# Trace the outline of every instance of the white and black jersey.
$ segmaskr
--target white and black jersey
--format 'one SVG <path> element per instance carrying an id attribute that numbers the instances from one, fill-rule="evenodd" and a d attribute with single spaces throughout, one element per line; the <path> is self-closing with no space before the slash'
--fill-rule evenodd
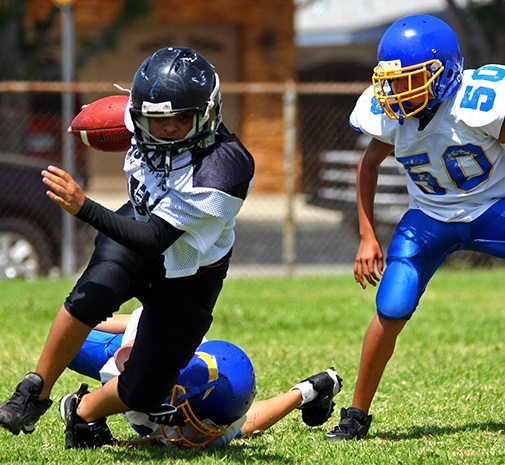
<path id="1" fill-rule="evenodd" d="M 234 242 L 234 220 L 252 186 L 254 175 L 254 160 L 235 135 L 231 134 L 222 125 L 216 135 L 216 144 L 205 150 L 192 152 L 186 151 L 175 157 L 167 177 L 165 170 L 157 170 L 134 145 L 128 152 L 125 159 L 124 168 L 128 181 L 130 199 L 135 209 L 135 220 L 122 217 L 87 199 L 77 216 L 103 232 L 116 241 L 136 252 L 146 256 L 165 255 L 166 277 L 171 278 L 193 275 L 200 267 L 214 264 L 230 252 Z"/>
<path id="2" fill-rule="evenodd" d="M 124 165 L 124 170 L 127 175 L 130 199 L 135 208 L 136 220 L 147 222 L 154 216 L 162 219 L 184 233 L 164 251 L 167 277 L 180 277 L 194 274 L 199 267 L 213 264 L 226 255 L 233 245 L 235 237 L 233 229 L 235 222 L 234 218 L 238 213 L 252 185 L 254 168 L 253 159 L 235 135 L 231 135 L 223 130 L 218 137 L 218 143 L 209 150 L 192 153 L 188 150 L 174 158 L 168 177 L 163 170 L 155 170 L 135 146 L 127 154 Z"/>

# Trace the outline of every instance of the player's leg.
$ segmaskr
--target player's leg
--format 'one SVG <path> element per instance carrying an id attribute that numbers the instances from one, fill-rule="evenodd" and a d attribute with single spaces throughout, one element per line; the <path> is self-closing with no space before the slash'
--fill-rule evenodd
<path id="1" fill-rule="evenodd" d="M 68 365 L 78 351 L 89 332 L 91 327 L 84 324 L 70 314 L 64 306 L 62 306 L 55 317 L 39 359 L 35 372 L 41 378 L 41 387 L 39 395 L 40 400 L 49 398 L 53 386 L 63 371 Z"/>
<path id="2" fill-rule="evenodd" d="M 471 250 L 486 253 L 501 258 L 505 258 L 505 198 L 496 203 L 470 224 L 471 230 L 471 243 L 469 247 L 465 247 L 465 250 Z"/>
<path id="3" fill-rule="evenodd" d="M 30 373 L 20 382 L 11 398 L 0 405 L 0 425 L 15 434 L 21 432 L 32 433 L 35 423 L 51 404 L 49 397 L 53 385 L 79 350 L 92 327 L 117 311 L 120 305 L 135 295 L 145 281 L 146 269 L 151 265 L 140 256 L 99 234 L 93 255 L 88 266 L 55 318 L 35 371 Z M 125 215 L 132 215 L 133 209 L 126 206 L 119 211 Z"/>
<path id="4" fill-rule="evenodd" d="M 228 266 L 228 260 L 223 264 L 214 268 L 201 269 L 193 276 L 175 279 L 164 279 L 154 284 L 147 300 L 143 301 L 144 309 L 139 322 L 136 339 L 131 355 L 119 380 L 118 386 L 120 398 L 134 410 L 146 412 L 155 408 L 167 398 L 179 375 L 179 370 L 186 366 L 211 325 L 213 309 L 221 290 Z"/>
<path id="5" fill-rule="evenodd" d="M 419 210 L 409 210 L 399 224 L 391 241 L 387 256 L 387 265 L 378 290 L 376 299 L 377 311 L 365 334 L 362 350 L 359 371 L 352 406 L 348 409 L 342 409 L 340 424 L 325 437 L 332 440 L 362 438 L 367 434 L 372 418 L 368 412 L 386 366 L 394 351 L 398 335 L 414 312 L 429 280 L 446 256 L 453 251 L 462 248 L 463 244 L 456 228 L 452 225 L 433 220 Z"/>
<path id="6" fill-rule="evenodd" d="M 53 385 L 78 352 L 92 328 L 109 317 L 120 308 L 122 304 L 136 295 L 137 289 L 143 285 L 145 277 L 141 273 L 146 264 L 145 260 L 141 257 L 101 234 L 89 265 L 79 279 L 55 318 L 35 370 L 42 378 L 44 382 L 40 397 L 44 398 L 49 397 Z"/>
<path id="7" fill-rule="evenodd" d="M 353 408 L 342 411 L 341 425 L 328 434 L 330 439 L 346 439 L 365 436 L 371 421 L 371 416 L 366 416 L 386 365 L 393 353 L 398 334 L 414 311 L 431 277 L 447 255 L 457 250 L 472 250 L 505 258 L 505 199 L 496 203 L 477 219 L 470 223 L 443 223 L 431 219 L 418 210 L 409 212 L 396 231 L 388 251 L 387 267 L 377 294 L 377 314 L 370 325 L 365 336 L 359 372 L 353 402 Z"/>
<path id="8" fill-rule="evenodd" d="M 130 356 L 121 375 L 108 382 L 101 388 L 83 396 L 74 410 L 83 426 L 89 425 L 101 417 L 129 410 L 144 412 L 155 411 L 168 397 L 179 375 L 179 370 L 186 366 L 210 326 L 212 319 L 212 311 L 222 286 L 228 266 L 227 260 L 222 264 L 213 268 L 201 269 L 193 276 L 175 279 L 166 279 L 161 269 L 156 281 L 152 281 L 151 290 L 143 300 L 143 310 L 138 327 L 135 342 Z M 75 417 L 64 408 L 66 417 Z"/>
<path id="9" fill-rule="evenodd" d="M 97 264 L 91 264 L 80 279 L 64 305 L 60 309 L 52 325 L 34 372 L 29 373 L 18 385 L 10 399 L 0 405 L 0 425 L 15 434 L 33 432 L 35 423 L 51 404 L 49 398 L 53 385 L 78 352 L 90 331 L 97 323 L 110 316 L 110 311 L 118 309 L 120 304 L 127 300 L 127 296 L 117 292 L 114 282 L 122 284 L 128 281 L 128 274 L 120 267 L 101 262 Z M 104 279 L 101 283 L 95 279 Z"/>
<path id="10" fill-rule="evenodd" d="M 98 330 L 92 330 L 88 335 L 85 341 L 77 354 L 69 364 L 68 368 L 79 373 L 99 381 L 101 381 L 100 375 L 100 371 L 103 367 L 115 353 L 121 345 L 123 333 L 116 334 Z"/>
<path id="11" fill-rule="evenodd" d="M 360 412 L 354 412 L 362 419 L 366 419 L 371 403 L 379 384 L 386 366 L 393 354 L 397 339 L 399 334 L 407 322 L 407 320 L 391 320 L 385 319 L 376 314 L 373 318 L 365 334 L 362 350 L 359 369 L 353 400 L 352 407 L 361 411 L 365 415 L 359 415 Z M 353 411 L 347 413 L 352 415 Z"/>

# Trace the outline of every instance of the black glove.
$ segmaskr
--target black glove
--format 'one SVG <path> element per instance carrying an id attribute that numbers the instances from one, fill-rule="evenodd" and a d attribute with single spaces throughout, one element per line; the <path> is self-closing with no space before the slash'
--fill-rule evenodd
<path id="1" fill-rule="evenodd" d="M 154 411 L 148 414 L 149 420 L 157 424 L 174 427 L 175 426 L 184 427 L 185 421 L 181 415 L 177 412 L 177 408 L 170 404 L 164 403 Z"/>

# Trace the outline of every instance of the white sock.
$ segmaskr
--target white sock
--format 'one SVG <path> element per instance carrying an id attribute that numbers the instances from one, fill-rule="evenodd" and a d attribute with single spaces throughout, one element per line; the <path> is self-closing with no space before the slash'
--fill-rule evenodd
<path id="1" fill-rule="evenodd" d="M 315 399 L 319 394 L 314 388 L 311 382 L 307 381 L 304 381 L 297 384 L 290 389 L 290 391 L 297 389 L 301 391 L 302 397 L 302 401 L 299 407 L 300 407 L 311 401 Z M 341 387 L 337 377 L 337 373 L 332 369 L 327 369 L 326 372 L 332 379 L 334 382 L 333 393 L 333 397 L 339 392 Z"/>
<path id="2" fill-rule="evenodd" d="M 314 388 L 312 384 L 308 381 L 304 381 L 297 384 L 290 389 L 290 391 L 297 389 L 301 391 L 302 397 L 302 403 L 298 406 L 302 406 L 307 403 L 312 401 L 317 397 L 318 393 Z"/>

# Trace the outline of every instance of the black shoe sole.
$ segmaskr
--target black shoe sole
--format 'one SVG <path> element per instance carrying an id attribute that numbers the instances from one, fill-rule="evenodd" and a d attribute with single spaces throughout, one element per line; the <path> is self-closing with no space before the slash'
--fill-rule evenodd
<path id="1" fill-rule="evenodd" d="M 7 430 L 16 436 L 20 434 L 21 430 L 24 434 L 31 434 L 33 433 L 35 429 L 35 425 L 25 426 L 20 427 L 22 428 L 16 428 L 7 423 L 0 422 L 0 427 L 1 427 Z"/>
<path id="2" fill-rule="evenodd" d="M 1 427 L 7 430 L 13 434 L 15 435 L 19 435 L 20 431 L 20 429 L 14 428 L 10 425 L 5 423 L 0 422 L 0 427 Z"/>

